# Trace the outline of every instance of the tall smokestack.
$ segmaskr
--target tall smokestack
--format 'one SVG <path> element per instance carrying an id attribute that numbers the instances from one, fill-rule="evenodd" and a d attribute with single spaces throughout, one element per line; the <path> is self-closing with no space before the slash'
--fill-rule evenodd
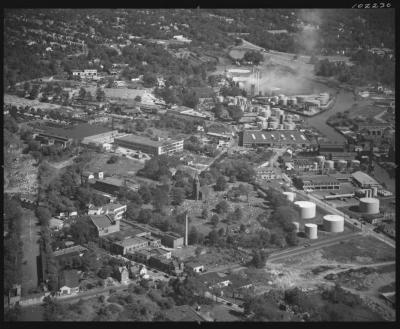
<path id="1" fill-rule="evenodd" d="M 186 213 L 185 216 L 185 232 L 184 245 L 187 246 L 188 246 L 188 217 Z"/>

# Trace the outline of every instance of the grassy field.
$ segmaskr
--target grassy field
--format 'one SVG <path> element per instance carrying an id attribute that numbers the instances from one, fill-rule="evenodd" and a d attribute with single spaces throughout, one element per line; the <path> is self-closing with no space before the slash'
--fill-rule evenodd
<path id="1" fill-rule="evenodd" d="M 93 171 L 94 172 L 103 171 L 106 176 L 112 176 L 117 175 L 128 178 L 131 178 L 135 176 L 137 171 L 143 168 L 144 164 L 139 161 L 132 160 L 122 156 L 120 156 L 117 162 L 112 164 L 107 163 L 112 154 L 108 153 L 98 154 L 85 166 L 85 170 Z"/>
<path id="2" fill-rule="evenodd" d="M 343 243 L 322 249 L 323 257 L 330 260 L 341 262 L 352 262 L 362 264 L 368 264 L 378 262 L 392 261 L 395 260 L 395 249 L 394 249 L 382 242 L 372 237 L 366 236 L 368 237 L 359 237 Z"/>

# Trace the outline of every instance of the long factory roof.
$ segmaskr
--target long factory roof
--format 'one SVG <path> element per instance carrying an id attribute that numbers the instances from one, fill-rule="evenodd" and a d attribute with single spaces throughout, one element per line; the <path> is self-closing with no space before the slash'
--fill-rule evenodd
<path id="1" fill-rule="evenodd" d="M 290 144 L 294 143 L 309 144 L 310 142 L 308 138 L 302 133 L 296 130 L 286 130 L 288 131 L 280 130 L 273 130 L 269 131 L 261 130 L 243 130 L 243 144 L 262 143 L 271 143 L 282 142 Z"/>

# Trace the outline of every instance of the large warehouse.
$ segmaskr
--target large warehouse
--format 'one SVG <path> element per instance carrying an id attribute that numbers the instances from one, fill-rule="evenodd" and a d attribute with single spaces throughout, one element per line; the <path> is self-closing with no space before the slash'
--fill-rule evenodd
<path id="1" fill-rule="evenodd" d="M 118 132 L 117 130 L 112 130 L 106 127 L 101 126 L 97 125 L 93 125 L 85 123 L 70 127 L 66 128 L 59 128 L 47 126 L 41 127 L 40 129 L 36 129 L 36 139 L 42 142 L 50 144 L 60 144 L 64 146 L 64 147 L 72 143 L 73 140 L 79 141 L 84 144 L 91 142 L 96 143 L 103 143 L 106 141 L 112 141 L 114 137 Z"/>
<path id="2" fill-rule="evenodd" d="M 168 154 L 183 151 L 183 140 L 165 140 L 159 141 L 151 139 L 147 137 L 130 134 L 119 138 L 115 138 L 114 143 L 118 146 L 134 150 L 138 150 L 148 154 L 155 155 Z"/>
<path id="3" fill-rule="evenodd" d="M 354 182 L 362 188 L 369 188 L 376 187 L 381 188 L 381 185 L 376 180 L 365 173 L 361 171 L 356 171 L 358 172 L 355 172 L 351 175 Z"/>
<path id="4" fill-rule="evenodd" d="M 277 130 L 273 131 L 255 130 L 245 130 L 239 133 L 239 146 L 250 147 L 257 147 L 261 146 L 274 147 L 291 147 L 297 149 L 301 149 L 305 150 L 311 148 L 311 142 L 304 134 L 299 131 L 294 130 L 288 131 Z"/>
<path id="5" fill-rule="evenodd" d="M 309 189 L 316 190 L 336 189 L 340 189 L 340 181 L 335 177 L 328 175 L 317 175 L 313 176 L 309 175 L 311 176 L 301 176 L 295 179 L 294 180 L 294 185 L 298 188 L 305 190 Z"/>

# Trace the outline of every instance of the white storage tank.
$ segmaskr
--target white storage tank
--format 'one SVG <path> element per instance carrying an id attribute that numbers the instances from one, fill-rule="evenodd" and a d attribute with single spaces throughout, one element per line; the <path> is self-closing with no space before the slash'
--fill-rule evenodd
<path id="1" fill-rule="evenodd" d="M 296 228 L 295 232 L 298 233 L 300 230 L 300 226 L 299 222 L 292 222 L 293 224 Z"/>
<path id="2" fill-rule="evenodd" d="M 316 224 L 310 223 L 308 223 L 304 225 L 306 237 L 310 239 L 317 239 L 317 234 L 318 228 Z"/>
<path id="3" fill-rule="evenodd" d="M 330 232 L 336 233 L 345 231 L 344 230 L 344 217 L 339 215 L 325 215 L 323 218 L 323 226 L 325 231 Z"/>
<path id="4" fill-rule="evenodd" d="M 294 202 L 295 198 L 295 193 L 293 192 L 283 192 L 283 193 L 287 198 L 289 201 Z"/>
<path id="5" fill-rule="evenodd" d="M 301 219 L 310 219 L 315 217 L 316 213 L 316 207 L 315 203 L 308 201 L 296 201 L 295 204 L 299 208 L 300 214 Z"/>
<path id="6" fill-rule="evenodd" d="M 325 168 L 330 169 L 334 169 L 334 161 L 332 160 L 328 160 L 326 161 L 325 162 Z"/>
<path id="7" fill-rule="evenodd" d="M 284 122 L 283 125 L 285 130 L 295 130 L 296 126 L 296 124 L 292 122 Z"/>
<path id="8" fill-rule="evenodd" d="M 325 157 L 321 155 L 320 156 L 316 156 L 315 158 L 318 163 L 320 164 L 324 162 L 325 161 Z"/>
<path id="9" fill-rule="evenodd" d="M 347 168 L 347 161 L 342 159 L 340 161 L 339 159 L 336 163 L 336 167 L 338 170 L 342 170 L 346 168 Z"/>
<path id="10" fill-rule="evenodd" d="M 268 123 L 268 128 L 271 129 L 276 129 L 278 128 L 278 124 L 279 123 L 275 122 L 272 121 Z"/>
<path id="11" fill-rule="evenodd" d="M 319 95 L 319 99 L 321 103 L 321 105 L 326 105 L 328 103 L 329 99 L 329 94 L 327 93 L 322 93 Z"/>
<path id="12" fill-rule="evenodd" d="M 361 198 L 360 200 L 359 207 L 359 211 L 366 214 L 378 214 L 379 212 L 379 199 L 373 198 L 367 197 L 369 198 Z"/>
<path id="13" fill-rule="evenodd" d="M 378 188 L 376 187 L 372 187 L 372 197 L 376 198 L 378 195 Z"/>
<path id="14" fill-rule="evenodd" d="M 274 108 L 271 108 L 271 115 L 275 117 L 279 117 L 279 115 L 280 109 L 276 107 L 272 107 Z"/>
<path id="15" fill-rule="evenodd" d="M 318 170 L 318 162 L 313 162 L 313 168 L 312 166 L 313 170 Z"/>
<path id="16" fill-rule="evenodd" d="M 351 167 L 356 168 L 358 168 L 360 165 L 360 161 L 358 160 L 351 160 Z"/>
<path id="17" fill-rule="evenodd" d="M 297 103 L 303 103 L 307 100 L 307 96 L 297 96 L 296 95 Z"/>
<path id="18" fill-rule="evenodd" d="M 280 104 L 284 106 L 287 106 L 288 102 L 287 98 L 285 98 L 287 97 L 283 98 L 280 100 Z"/>

